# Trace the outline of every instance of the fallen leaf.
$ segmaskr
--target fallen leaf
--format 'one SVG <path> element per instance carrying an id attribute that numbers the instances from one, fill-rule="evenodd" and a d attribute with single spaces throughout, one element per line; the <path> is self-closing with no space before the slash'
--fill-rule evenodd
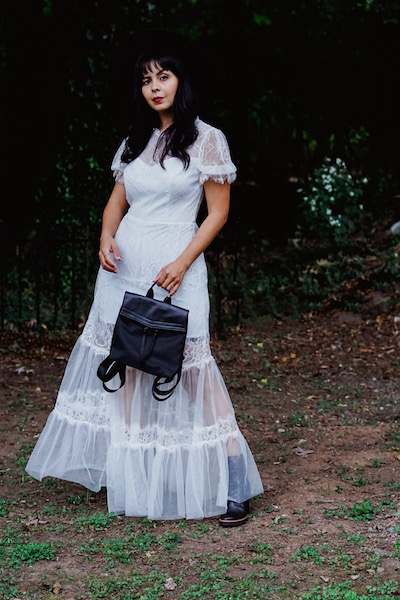
<path id="1" fill-rule="evenodd" d="M 53 587 L 53 594 L 58 595 L 61 593 L 61 585 L 57 582 L 56 582 Z"/>
<path id="2" fill-rule="evenodd" d="M 296 455 L 303 456 L 301 457 L 306 457 L 310 454 L 314 452 L 313 450 L 305 450 L 299 447 L 296 447 L 294 451 Z"/>
<path id="3" fill-rule="evenodd" d="M 330 579 L 329 577 L 321 576 L 319 577 L 326 583 L 328 583 Z"/>
<path id="4" fill-rule="evenodd" d="M 172 577 L 169 577 L 166 581 L 164 585 L 164 588 L 171 591 L 175 589 L 177 586 Z"/>
<path id="5" fill-rule="evenodd" d="M 28 519 L 24 521 L 24 525 L 28 527 L 34 525 L 42 524 L 46 524 L 49 522 L 47 521 L 38 519 L 38 518 L 33 517 L 29 517 Z"/>
<path id="6" fill-rule="evenodd" d="M 267 527 L 269 526 L 269 523 L 265 521 L 260 525 Z"/>
<path id="7" fill-rule="evenodd" d="M 359 578 L 359 574 L 355 575 L 352 575 L 351 578 L 353 580 L 357 580 Z"/>

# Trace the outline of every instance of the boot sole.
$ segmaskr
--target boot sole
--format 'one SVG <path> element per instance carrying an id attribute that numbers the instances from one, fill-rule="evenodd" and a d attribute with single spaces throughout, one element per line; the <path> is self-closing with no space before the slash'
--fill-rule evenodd
<path id="1" fill-rule="evenodd" d="M 240 526 L 246 523 L 248 519 L 248 515 L 246 515 L 246 516 L 240 519 L 235 519 L 237 520 L 231 519 L 227 520 L 219 519 L 219 524 L 223 527 L 235 527 Z"/>

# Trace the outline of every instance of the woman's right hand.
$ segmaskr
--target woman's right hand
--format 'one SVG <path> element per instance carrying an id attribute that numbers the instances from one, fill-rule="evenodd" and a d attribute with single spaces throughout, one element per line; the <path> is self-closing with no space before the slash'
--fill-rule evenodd
<path id="1" fill-rule="evenodd" d="M 101 237 L 100 242 L 99 258 L 101 266 L 104 270 L 114 273 L 118 272 L 117 266 L 113 260 L 111 259 L 110 254 L 113 254 L 114 259 L 117 261 L 121 260 L 118 247 L 113 237 L 111 236 L 107 236 L 105 237 Z"/>

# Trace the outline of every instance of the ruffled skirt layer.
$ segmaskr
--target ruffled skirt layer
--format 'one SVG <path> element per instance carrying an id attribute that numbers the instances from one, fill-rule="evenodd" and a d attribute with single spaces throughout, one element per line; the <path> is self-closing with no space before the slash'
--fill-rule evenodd
<path id="1" fill-rule="evenodd" d="M 81 336 L 72 352 L 60 390 L 56 405 L 49 418 L 27 465 L 28 474 L 40 480 L 47 475 L 79 483 L 95 492 L 106 485 L 109 511 L 130 516 L 146 516 L 151 519 L 201 518 L 220 514 L 225 511 L 228 497 L 239 502 L 263 492 L 262 485 L 254 460 L 246 442 L 237 426 L 232 405 L 220 373 L 211 355 L 199 365 L 184 369 L 180 383 L 171 397 L 163 402 L 156 401 L 151 394 L 153 376 L 128 368 L 126 385 L 114 394 L 106 393 L 96 375 L 98 365 L 106 355 L 104 351 L 91 347 Z M 242 456 L 239 483 L 234 490 L 229 484 L 228 457 Z"/>

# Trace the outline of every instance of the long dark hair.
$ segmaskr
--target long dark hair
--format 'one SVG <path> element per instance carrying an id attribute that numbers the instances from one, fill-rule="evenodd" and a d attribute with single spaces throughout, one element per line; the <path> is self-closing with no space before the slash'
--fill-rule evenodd
<path id="1" fill-rule="evenodd" d="M 133 96 L 133 112 L 131 124 L 129 128 L 126 144 L 121 158 L 123 162 L 129 163 L 140 155 L 147 145 L 154 129 L 159 125 L 158 113 L 150 108 L 143 96 L 142 91 L 143 77 L 153 63 L 163 69 L 172 71 L 179 81 L 173 105 L 173 112 L 174 118 L 173 122 L 160 136 L 157 148 L 160 152 L 160 163 L 164 168 L 164 160 L 168 155 L 180 158 L 186 170 L 190 163 L 190 157 L 186 149 L 197 139 L 198 132 L 195 122 L 199 108 L 199 100 L 191 79 L 190 71 L 181 59 L 171 51 L 156 55 L 147 52 L 140 55 L 136 61 L 134 69 Z"/>

